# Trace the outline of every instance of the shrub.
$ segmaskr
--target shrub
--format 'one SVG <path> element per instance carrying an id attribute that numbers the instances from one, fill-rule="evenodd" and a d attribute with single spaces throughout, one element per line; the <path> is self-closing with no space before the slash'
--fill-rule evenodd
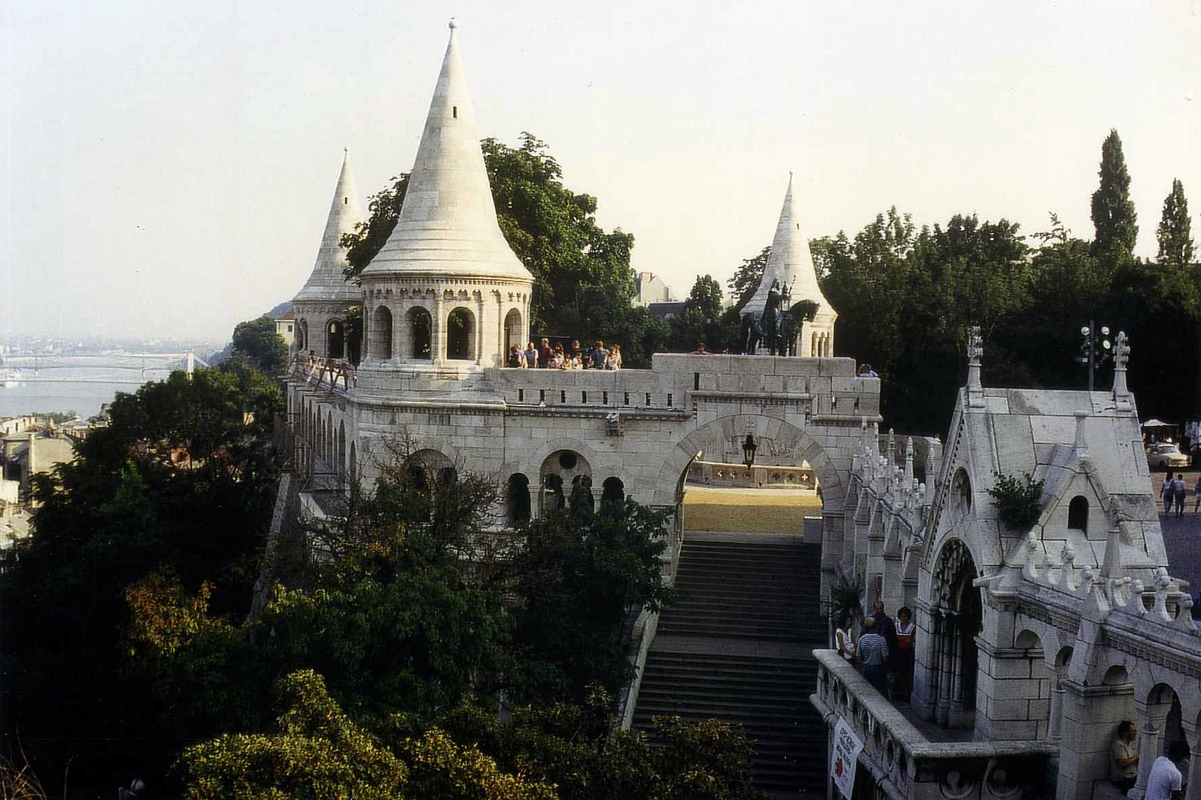
<path id="1" fill-rule="evenodd" d="M 1028 529 L 1036 523 L 1042 511 L 1042 496 L 1045 480 L 1034 480 L 1030 472 L 1024 472 L 1022 477 L 994 472 L 997 483 L 987 491 L 992 498 L 992 505 L 998 509 L 998 516 L 1009 527 L 1017 529 Z"/>

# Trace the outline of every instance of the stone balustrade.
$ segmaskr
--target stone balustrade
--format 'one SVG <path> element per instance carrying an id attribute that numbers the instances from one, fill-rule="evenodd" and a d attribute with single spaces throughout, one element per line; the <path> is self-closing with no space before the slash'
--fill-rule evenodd
<path id="1" fill-rule="evenodd" d="M 753 464 L 749 468 L 745 465 L 695 460 L 689 467 L 687 480 L 691 483 L 710 486 L 748 488 L 752 487 L 779 488 L 815 492 L 817 487 L 816 478 L 812 469 L 805 466 L 789 466 Z"/>
<path id="2" fill-rule="evenodd" d="M 1050 761 L 1059 748 L 1043 741 L 933 741 L 917 728 L 903 712 L 882 696 L 849 664 L 833 650 L 815 650 L 819 668 L 816 691 L 810 700 L 832 728 L 841 717 L 864 745 L 859 760 L 882 795 L 893 800 L 909 800 L 954 798 L 958 800 L 1016 800 L 1021 797 L 1045 795 Z"/>

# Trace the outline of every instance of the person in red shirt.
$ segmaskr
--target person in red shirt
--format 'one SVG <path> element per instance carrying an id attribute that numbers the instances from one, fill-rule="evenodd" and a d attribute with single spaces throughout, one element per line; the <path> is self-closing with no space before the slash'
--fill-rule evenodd
<path id="1" fill-rule="evenodd" d="M 895 666 L 895 691 L 896 699 L 901 700 L 907 699 L 911 691 L 914 665 L 914 647 L 916 631 L 916 626 L 912 619 L 912 611 L 907 607 L 903 607 L 898 610 L 895 625 L 896 653 Z"/>

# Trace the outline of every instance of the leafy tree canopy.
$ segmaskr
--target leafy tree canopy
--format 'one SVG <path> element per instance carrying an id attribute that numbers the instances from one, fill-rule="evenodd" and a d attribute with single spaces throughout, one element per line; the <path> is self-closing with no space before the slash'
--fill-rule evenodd
<path id="1" fill-rule="evenodd" d="M 1099 173 L 1100 185 L 1092 196 L 1091 214 L 1095 229 L 1094 247 L 1097 254 L 1117 266 L 1132 258 L 1137 239 L 1138 229 L 1135 207 L 1130 197 L 1130 176 L 1126 166 L 1120 138 L 1116 130 L 1111 130 L 1103 143 Z"/>
<path id="2" fill-rule="evenodd" d="M 288 347 L 285 341 L 276 330 L 275 320 L 265 315 L 251 321 L 237 323 L 232 338 L 232 346 L 234 354 L 244 354 L 251 364 L 267 374 L 275 374 L 287 365 L 288 355 Z"/>
<path id="3" fill-rule="evenodd" d="M 755 293 L 762 278 L 771 250 L 770 244 L 752 258 L 744 260 L 727 283 L 733 297 L 737 298 L 735 307 L 739 312 Z"/>
<path id="4" fill-rule="evenodd" d="M 1188 205 L 1181 181 L 1174 178 L 1171 191 L 1164 201 L 1161 221 L 1157 229 L 1157 238 L 1159 246 L 1157 261 L 1162 264 L 1169 264 L 1177 266 L 1186 266 L 1192 263 L 1194 252 L 1194 244 L 1191 234 L 1191 223 L 1188 210 Z"/>

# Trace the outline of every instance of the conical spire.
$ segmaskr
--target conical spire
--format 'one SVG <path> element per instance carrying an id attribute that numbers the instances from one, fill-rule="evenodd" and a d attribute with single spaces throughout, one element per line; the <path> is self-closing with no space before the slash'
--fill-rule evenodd
<path id="1" fill-rule="evenodd" d="M 532 282 L 532 277 L 511 249 L 500 230 L 457 44 L 457 24 L 451 19 L 449 41 L 397 225 L 386 244 L 363 273 L 364 279 L 387 274 L 447 274 L 510 278 Z"/>
<path id="2" fill-rule="evenodd" d="M 344 271 L 347 266 L 345 252 L 340 245 L 342 234 L 353 231 L 355 225 L 364 220 L 349 160 L 348 150 L 346 151 L 313 271 L 305 284 L 295 297 L 293 301 L 340 302 L 352 302 L 360 299 L 360 289 L 352 282 L 345 281 Z"/>
<path id="3" fill-rule="evenodd" d="M 760 285 L 744 308 L 744 312 L 763 311 L 773 282 L 777 282 L 781 291 L 786 285 L 790 291 L 792 304 L 802 300 L 812 300 L 819 304 L 819 313 L 832 311 L 818 285 L 812 257 L 806 236 L 801 228 L 799 208 L 793 192 L 793 177 L 790 171 L 788 186 L 771 250 Z"/>

